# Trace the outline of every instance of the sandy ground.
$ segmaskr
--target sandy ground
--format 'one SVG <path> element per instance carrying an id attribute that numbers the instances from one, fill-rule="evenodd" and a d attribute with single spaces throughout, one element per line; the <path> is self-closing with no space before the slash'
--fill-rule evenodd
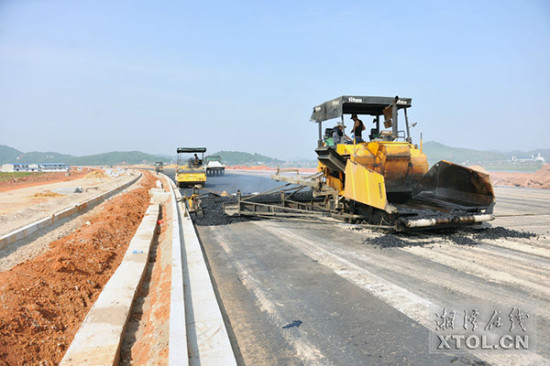
<path id="1" fill-rule="evenodd" d="M 60 361 L 84 318 L 106 283 L 120 263 L 149 203 L 149 190 L 156 180 L 148 173 L 141 183 L 141 187 L 116 196 L 87 215 L 85 223 L 75 231 L 50 243 L 41 254 L 31 260 L 24 261 L 5 271 L 0 272 L 0 365 L 30 364 L 53 365 Z"/>
<path id="2" fill-rule="evenodd" d="M 134 171 L 120 176 L 111 178 L 101 174 L 102 178 L 94 178 L 100 174 L 92 174 L 88 178 L 83 177 L 75 180 L 51 183 L 0 192 L 0 236 L 19 228 L 85 201 L 110 190 L 134 178 L 137 173 Z M 69 193 L 78 187 L 82 188 L 83 193 Z"/>

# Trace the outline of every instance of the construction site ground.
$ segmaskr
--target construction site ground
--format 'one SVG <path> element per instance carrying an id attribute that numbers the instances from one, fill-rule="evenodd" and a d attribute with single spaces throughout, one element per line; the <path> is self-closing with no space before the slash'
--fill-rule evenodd
<path id="1" fill-rule="evenodd" d="M 240 220 L 220 219 L 202 222 L 197 228 L 217 289 L 237 355 L 244 364 L 336 364 L 409 364 L 413 365 L 444 364 L 504 364 L 549 364 L 550 319 L 550 190 L 498 186 L 495 190 L 497 199 L 495 211 L 497 218 L 486 230 L 471 229 L 399 235 L 365 229 L 355 225 L 287 219 Z M 536 317 L 537 353 L 521 354 L 494 352 L 455 354 L 430 354 L 428 346 L 429 304 L 451 304 L 457 308 L 482 306 L 486 304 L 503 304 L 530 309 Z M 258 192 L 275 187 L 268 174 L 241 175 L 229 171 L 226 176 L 209 178 L 206 187 L 212 190 Z M 205 217 L 219 215 L 205 204 Z"/>
<path id="2" fill-rule="evenodd" d="M 27 187 L 57 182 L 69 181 L 82 178 L 94 170 L 86 167 L 85 169 L 76 170 L 72 170 L 69 172 L 22 172 L 8 173 L 6 172 L 0 173 L 0 192 Z"/>
<path id="3" fill-rule="evenodd" d="M 423 364 L 548 364 L 550 359 L 549 345 L 550 259 L 550 190 L 498 186 L 495 190 L 497 198 L 496 219 L 488 230 L 464 230 L 400 235 L 376 231 L 335 221 L 318 221 L 233 218 L 223 216 L 220 204 L 205 205 L 206 218 L 196 226 L 238 363 L 247 365 L 280 364 L 296 365 L 309 364 Z M 158 178 L 148 174 L 127 190 L 84 214 L 67 221 L 45 233 L 39 233 L 0 252 L 0 333 L 0 364 L 58 364 L 76 331 L 106 282 L 117 267 L 149 203 L 149 190 Z M 520 354 L 496 352 L 455 354 L 431 354 L 428 349 L 428 313 L 425 304 L 475 305 L 486 303 L 508 304 L 529 309 L 536 318 L 537 342 L 536 353 Z M 167 364 L 171 257 L 171 209 L 168 205 L 163 207 L 144 282 L 133 308 L 121 348 L 120 364 Z M 209 177 L 205 188 L 215 191 L 238 192 L 259 192 L 282 185 L 268 178 L 270 173 L 228 171 L 226 175 Z M 32 202 L 36 194 L 55 190 L 36 187 L 11 202 L 23 212 L 36 205 L 25 206 L 24 197 Z M 48 194 L 45 204 L 66 198 Z M 104 179 L 101 190 L 107 187 L 109 179 Z M 16 209 L 0 216 L 15 215 Z M 84 186 L 73 181 L 68 186 Z M 173 172 L 168 169 L 165 173 L 173 178 Z"/>
<path id="4" fill-rule="evenodd" d="M 127 189 L 85 213 L 68 219 L 53 227 L 32 235 L 9 246 L 0 252 L 0 365 L 34 364 L 54 365 L 59 363 L 83 320 L 104 286 L 119 265 L 150 201 L 149 189 L 155 185 L 156 178 L 151 173 L 145 173 L 144 177 Z M 139 296 L 122 347 L 122 362 L 128 364 L 134 359 L 161 364 L 165 363 L 168 352 L 167 332 L 170 280 L 169 274 L 170 250 L 165 231 L 166 227 L 161 217 L 158 235 L 153 244 L 152 260 L 147 269 L 147 282 Z M 37 193 L 50 192 L 54 189 L 81 186 L 85 193 L 49 197 L 40 210 L 29 215 L 20 215 L 29 219 L 40 216 L 40 212 L 51 212 L 65 208 L 66 204 L 76 204 L 120 185 L 134 178 L 139 173 L 135 172 L 115 178 L 110 178 L 100 172 L 69 182 L 58 182 L 45 185 L 11 190 L 10 211 L 1 216 L 17 217 L 18 212 L 29 210 L 24 198 L 32 202 Z M 162 217 L 168 215 L 163 207 Z"/>
<path id="5" fill-rule="evenodd" d="M 16 185 L 3 186 L 0 182 L 0 188 L 4 187 L 5 191 L 0 190 L 0 236 L 40 219 L 51 215 L 64 209 L 86 201 L 93 197 L 111 190 L 129 181 L 135 177 L 136 171 L 124 172 L 117 176 L 109 176 L 101 171 L 90 171 L 86 170 L 77 177 L 72 173 L 69 180 L 63 180 L 64 175 L 58 176 L 54 172 L 52 176 L 45 175 L 50 180 L 45 180 L 42 174 L 40 183 L 24 181 Z"/>

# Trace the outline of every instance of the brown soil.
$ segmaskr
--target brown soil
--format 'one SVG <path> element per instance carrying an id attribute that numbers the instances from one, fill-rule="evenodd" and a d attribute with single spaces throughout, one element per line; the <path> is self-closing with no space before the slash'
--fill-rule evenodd
<path id="1" fill-rule="evenodd" d="M 521 173 L 499 172 L 491 172 L 490 174 L 492 183 L 495 185 L 499 185 L 523 187 L 545 189 L 550 189 L 550 164 L 544 164 L 541 169 L 533 173 Z"/>
<path id="2" fill-rule="evenodd" d="M 33 259 L 19 264 L 7 271 L 0 273 L 0 365 L 51 365 L 59 363 L 83 320 L 104 286 L 121 262 L 129 243 L 136 231 L 149 204 L 149 189 L 156 183 L 151 174 L 146 173 L 141 187 L 117 197 L 106 203 L 100 213 L 90 218 L 90 225 L 84 225 L 71 234 L 51 243 L 48 251 Z"/>
<path id="3" fill-rule="evenodd" d="M 69 172 L 38 173 L 26 176 L 3 181 L 0 182 L 0 192 L 3 192 L 16 189 L 40 185 L 48 183 L 60 182 L 65 181 L 69 181 L 83 177 L 91 171 L 88 169 L 84 169 L 79 171 L 72 170 Z"/>

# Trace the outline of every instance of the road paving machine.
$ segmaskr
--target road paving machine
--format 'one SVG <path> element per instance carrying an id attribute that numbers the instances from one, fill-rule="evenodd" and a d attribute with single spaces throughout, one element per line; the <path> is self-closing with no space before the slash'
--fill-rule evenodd
<path id="1" fill-rule="evenodd" d="M 310 120 L 318 124 L 318 146 L 315 151 L 318 159 L 318 173 L 308 176 L 290 176 L 280 171 L 271 178 L 301 187 L 310 187 L 312 194 L 307 205 L 302 198 L 299 203 L 294 192 L 282 195 L 276 207 L 271 207 L 255 198 L 239 197 L 237 204 L 227 208 L 225 213 L 272 215 L 317 215 L 321 213 L 355 222 L 404 231 L 416 229 L 439 227 L 452 227 L 494 220 L 492 212 L 495 201 L 492 184 L 487 174 L 446 161 L 440 161 L 428 170 L 427 158 L 422 149 L 422 141 L 419 146 L 412 142 L 407 111 L 412 105 L 411 98 L 366 96 L 341 96 L 314 107 Z M 341 142 L 334 144 L 336 121 L 343 126 L 352 114 L 374 128 L 363 131 L 364 143 L 357 138 L 347 140 L 344 132 Z M 329 128 L 323 129 L 323 122 L 334 120 Z M 400 118 L 404 117 L 404 129 L 400 129 Z"/>
<path id="2" fill-rule="evenodd" d="M 176 182 L 179 188 L 198 185 L 203 186 L 206 182 L 206 165 L 204 162 L 204 153 L 206 152 L 206 148 L 202 147 L 177 147 L 177 163 L 175 177 Z M 200 156 L 196 154 L 201 154 Z"/>

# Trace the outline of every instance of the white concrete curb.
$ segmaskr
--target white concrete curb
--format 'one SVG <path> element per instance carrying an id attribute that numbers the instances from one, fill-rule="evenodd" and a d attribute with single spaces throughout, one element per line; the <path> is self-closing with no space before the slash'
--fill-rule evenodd
<path id="1" fill-rule="evenodd" d="M 187 344 L 189 355 L 189 364 L 193 366 L 197 365 L 237 365 L 224 322 L 215 294 L 197 235 L 193 224 L 185 205 L 181 204 L 180 218 L 183 234 L 184 252 L 184 271 L 183 271 L 187 337 Z"/>
<path id="2" fill-rule="evenodd" d="M 120 353 L 120 344 L 122 340 L 128 319 L 131 313 L 132 305 L 144 275 L 160 211 L 159 205 L 154 204 L 148 208 L 142 221 L 130 243 L 126 253 L 120 265 L 105 286 L 97 300 L 92 307 L 74 338 L 60 365 L 113 365 L 118 364 Z"/>
<path id="3" fill-rule="evenodd" d="M 136 182 L 142 175 L 141 172 L 137 177 L 126 183 L 112 190 L 96 196 L 85 202 L 66 209 L 40 220 L 6 234 L 0 237 L 0 250 L 11 244 L 27 237 L 36 231 L 47 227 L 62 219 L 92 207 L 100 202 L 126 188 Z"/>
<path id="4" fill-rule="evenodd" d="M 188 365 L 187 338 L 187 334 L 185 316 L 185 304 L 183 284 L 182 252 L 180 235 L 181 235 L 178 209 L 176 201 L 176 195 L 181 198 L 179 191 L 174 189 L 176 186 L 169 177 L 163 174 L 169 183 L 172 199 L 171 198 L 172 212 L 172 260 L 171 283 L 170 315 L 169 332 L 169 365 L 179 365 L 184 366 Z"/>

